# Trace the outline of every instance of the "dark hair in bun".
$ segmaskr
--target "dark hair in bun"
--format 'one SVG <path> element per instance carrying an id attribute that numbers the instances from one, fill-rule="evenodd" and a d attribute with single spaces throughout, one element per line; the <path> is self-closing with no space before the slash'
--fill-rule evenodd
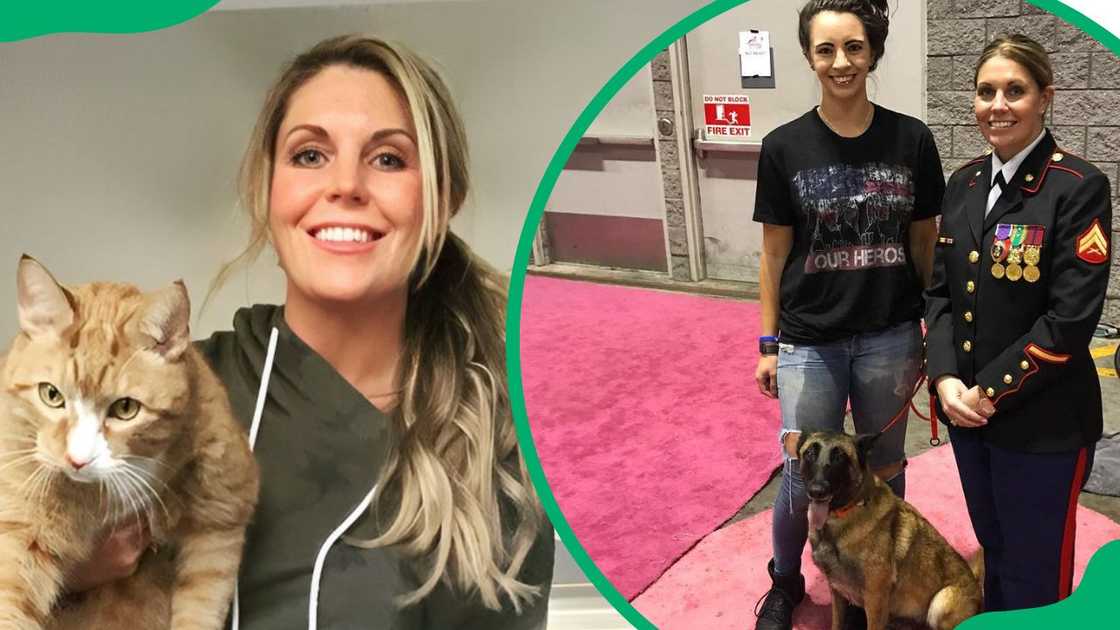
<path id="1" fill-rule="evenodd" d="M 874 72 L 879 61 L 885 54 L 885 41 L 888 35 L 889 23 L 887 0 L 811 0 L 799 10 L 799 20 L 798 35 L 803 52 L 808 59 L 810 55 L 810 28 L 813 18 L 822 11 L 854 14 L 862 24 L 872 51 L 873 59 L 869 70 Z"/>

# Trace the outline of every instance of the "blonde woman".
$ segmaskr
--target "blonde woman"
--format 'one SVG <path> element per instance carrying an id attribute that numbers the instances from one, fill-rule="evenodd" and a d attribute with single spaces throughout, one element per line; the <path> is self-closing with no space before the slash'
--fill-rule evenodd
<path id="1" fill-rule="evenodd" d="M 1111 183 L 1101 169 L 1059 147 L 1044 122 L 1054 98 L 1054 71 L 1044 46 L 1024 35 L 1014 34 L 994 38 L 981 53 L 974 70 L 974 113 L 978 128 L 993 150 L 960 167 L 949 179 L 932 283 L 927 293 L 928 378 L 939 401 L 938 416 L 948 429 L 972 525 L 985 554 L 984 609 L 989 612 L 1049 605 L 1067 597 L 1072 592 L 1077 498 L 1092 468 L 1094 451 L 1103 429 L 1101 386 L 1089 346 L 1104 303 L 1110 273 L 1112 224 Z"/>
<path id="2" fill-rule="evenodd" d="M 233 618 L 240 629 L 351 628 L 519 630 L 544 627 L 553 560 L 552 533 L 533 490 L 517 444 L 506 387 L 504 335 L 505 281 L 447 229 L 468 191 L 466 136 L 445 84 L 427 63 L 402 47 L 372 38 L 345 36 L 324 41 L 294 59 L 269 92 L 242 164 L 242 203 L 252 219 L 251 242 L 237 263 L 255 258 L 267 245 L 275 250 L 287 280 L 285 305 L 244 308 L 235 315 L 233 331 L 218 333 L 200 345 L 229 390 L 234 408 L 248 428 L 262 472 L 261 501 L 247 544 Z M 119 537 L 103 551 L 113 565 L 129 570 L 133 546 Z"/>

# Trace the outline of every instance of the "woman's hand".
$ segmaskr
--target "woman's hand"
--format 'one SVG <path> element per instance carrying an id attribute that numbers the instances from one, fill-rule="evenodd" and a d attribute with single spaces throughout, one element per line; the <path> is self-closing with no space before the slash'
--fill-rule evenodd
<path id="1" fill-rule="evenodd" d="M 762 394 L 767 397 L 772 398 L 778 398 L 777 375 L 777 355 L 764 355 L 759 358 L 758 365 L 756 369 L 755 378 Z"/>
<path id="2" fill-rule="evenodd" d="M 993 404 L 981 390 L 978 384 L 965 393 L 962 397 L 962 401 L 981 416 L 986 419 L 996 412 Z"/>
<path id="3" fill-rule="evenodd" d="M 937 393 L 943 409 L 953 425 L 962 427 L 971 428 L 987 425 L 987 418 L 995 411 L 992 403 L 982 396 L 978 386 L 968 389 L 961 380 L 952 376 L 945 376 L 938 379 L 936 386 Z"/>
<path id="4" fill-rule="evenodd" d="M 86 591 L 130 576 L 135 572 L 141 557 L 151 543 L 151 535 L 146 526 L 137 521 L 109 532 L 95 549 L 90 558 L 72 568 L 65 580 L 65 588 L 67 592 L 74 593 Z"/>

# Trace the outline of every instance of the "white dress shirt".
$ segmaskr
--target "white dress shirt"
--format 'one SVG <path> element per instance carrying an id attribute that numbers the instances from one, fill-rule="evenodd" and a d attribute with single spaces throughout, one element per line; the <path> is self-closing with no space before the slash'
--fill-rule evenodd
<path id="1" fill-rule="evenodd" d="M 997 174 L 1002 171 L 1004 180 L 1009 183 L 1021 164 L 1034 148 L 1040 143 L 1046 132 L 1045 127 L 1029 145 L 1006 162 L 1002 162 L 994 150 L 991 154 L 992 164 L 990 188 L 985 215 L 985 219 L 1002 193 L 1001 189 L 993 185 Z"/>

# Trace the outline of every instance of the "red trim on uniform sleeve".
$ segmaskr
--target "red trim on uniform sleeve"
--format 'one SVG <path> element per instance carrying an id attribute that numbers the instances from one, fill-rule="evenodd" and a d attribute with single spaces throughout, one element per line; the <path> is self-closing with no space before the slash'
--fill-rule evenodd
<path id="1" fill-rule="evenodd" d="M 994 407 L 1000 400 L 1008 395 L 1019 391 L 1028 379 L 1039 371 L 1039 363 L 1034 359 L 1058 365 L 1065 364 L 1070 359 L 1070 355 L 1066 354 L 1053 353 L 1042 348 L 1033 343 L 1028 343 L 1024 350 L 1025 355 L 1030 364 L 1030 368 L 1024 373 L 1021 379 L 1015 387 L 1003 391 L 991 401 Z"/>
<path id="2" fill-rule="evenodd" d="M 1086 464 L 1086 450 L 1084 446 L 1079 452 L 1075 468 L 1068 501 L 1065 526 L 1062 540 L 1060 572 L 1058 591 L 1058 600 L 1068 598 L 1072 590 L 1075 539 L 1076 535 L 1076 512 L 1080 491 L 1083 484 Z"/>
<path id="3" fill-rule="evenodd" d="M 1040 347 L 1033 343 L 1029 343 L 1025 348 L 1025 352 L 1040 360 L 1058 364 L 1064 364 L 1070 359 L 1070 355 L 1066 354 L 1052 353 Z"/>
<path id="4" fill-rule="evenodd" d="M 1003 391 L 991 401 L 994 406 L 1003 398 L 1010 394 L 1014 393 L 1020 390 L 1027 380 L 1032 376 L 1039 371 L 1039 367 L 1029 354 L 1028 359 L 1031 365 L 1030 369 L 1024 373 L 1022 378 L 1016 387 Z"/>

